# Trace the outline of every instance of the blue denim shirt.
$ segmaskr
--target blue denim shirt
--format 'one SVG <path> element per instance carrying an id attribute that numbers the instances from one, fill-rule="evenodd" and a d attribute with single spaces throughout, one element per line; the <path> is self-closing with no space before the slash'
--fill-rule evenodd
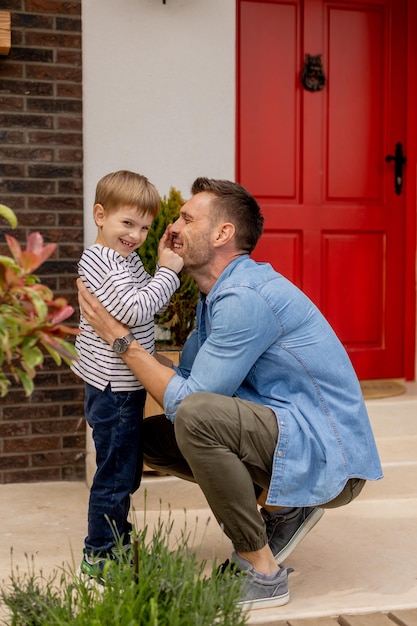
<path id="1" fill-rule="evenodd" d="M 165 392 L 164 403 L 167 417 L 174 421 L 176 411 L 183 398 L 192 393 L 202 391 L 237 397 L 270 407 L 277 416 L 279 436 L 274 456 L 272 478 L 268 495 L 268 504 L 288 506 L 312 506 L 327 502 L 338 495 L 349 478 L 380 479 L 382 475 L 378 454 L 359 383 L 346 351 L 330 326 L 318 309 L 298 288 L 267 264 L 260 264 L 243 255 L 227 266 L 207 296 L 203 295 L 198 305 L 196 329 L 185 344 L 177 374 L 170 381 Z"/>

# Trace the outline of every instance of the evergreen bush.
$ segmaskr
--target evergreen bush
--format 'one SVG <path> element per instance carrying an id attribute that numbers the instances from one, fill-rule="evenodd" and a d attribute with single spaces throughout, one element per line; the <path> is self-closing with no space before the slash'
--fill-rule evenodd
<path id="1" fill-rule="evenodd" d="M 181 348 L 195 325 L 195 311 L 199 296 L 199 290 L 194 280 L 182 272 L 180 279 L 180 286 L 171 299 L 166 311 L 156 317 L 157 324 L 170 331 L 170 340 L 165 343 Z M 158 244 L 168 225 L 177 219 L 184 201 L 180 193 L 175 188 L 171 188 L 168 198 L 164 197 L 161 201 L 161 209 L 154 221 L 145 241 L 138 250 L 146 270 L 149 274 L 154 275 L 157 262 L 157 252 Z"/>

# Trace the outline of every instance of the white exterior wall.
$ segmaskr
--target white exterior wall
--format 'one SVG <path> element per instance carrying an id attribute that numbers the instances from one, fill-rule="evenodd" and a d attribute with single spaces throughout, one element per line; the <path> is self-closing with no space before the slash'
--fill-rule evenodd
<path id="1" fill-rule="evenodd" d="M 166 4 L 158 0 L 82 0 L 83 37 L 83 60 L 85 244 L 90 245 L 95 238 L 96 230 L 92 217 L 95 186 L 103 174 L 120 169 L 129 169 L 146 175 L 156 186 L 162 196 L 167 195 L 171 186 L 180 190 L 185 199 L 190 196 L 190 187 L 196 176 L 235 179 L 235 0 L 166 0 Z"/>

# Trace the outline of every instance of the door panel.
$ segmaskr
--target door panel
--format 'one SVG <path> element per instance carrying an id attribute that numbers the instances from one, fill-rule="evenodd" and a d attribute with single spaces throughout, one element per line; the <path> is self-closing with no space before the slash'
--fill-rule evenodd
<path id="1" fill-rule="evenodd" d="M 299 161 L 297 133 L 299 128 L 298 97 L 295 87 L 298 66 L 297 7 L 293 5 L 274 3 L 257 3 L 247 2 L 242 5 L 242 17 L 245 23 L 252 25 L 245 29 L 245 44 L 241 49 L 241 62 L 245 70 L 240 77 L 240 118 L 245 131 L 241 136 L 240 163 L 241 176 L 255 195 L 259 194 L 284 199 L 294 199 L 297 194 L 298 165 Z M 253 155 L 263 155 L 258 161 Z M 277 115 L 277 103 L 279 103 L 279 115 Z M 278 170 L 281 176 L 275 176 Z"/>
<path id="2" fill-rule="evenodd" d="M 397 142 L 405 143 L 405 61 L 406 57 L 405 0 L 342 1 L 308 0 L 240 0 L 238 6 L 238 58 L 237 179 L 256 196 L 265 216 L 265 232 L 253 255 L 258 260 L 267 261 L 303 289 L 323 311 L 346 347 L 360 378 L 399 377 L 403 375 L 404 261 L 404 196 L 394 192 L 394 165 L 386 163 L 385 156 L 393 153 Z M 321 54 L 326 77 L 324 90 L 311 92 L 303 88 L 300 77 L 306 51 L 313 55 Z"/>
<path id="3" fill-rule="evenodd" d="M 381 7 L 362 9 L 355 11 L 330 7 L 328 13 L 328 60 L 330 81 L 327 92 L 328 102 L 327 129 L 327 200 L 345 200 L 352 198 L 364 201 L 381 201 L 383 189 L 380 168 L 384 137 L 384 112 L 385 102 L 381 95 L 385 93 L 384 84 L 384 64 L 380 62 L 384 57 L 384 16 Z"/>

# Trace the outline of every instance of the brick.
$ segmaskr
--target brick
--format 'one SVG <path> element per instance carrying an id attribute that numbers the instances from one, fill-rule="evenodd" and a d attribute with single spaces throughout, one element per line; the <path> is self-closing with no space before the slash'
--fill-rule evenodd
<path id="1" fill-rule="evenodd" d="M 36 80 L 65 81 L 81 82 L 82 76 L 82 71 L 81 67 L 63 66 L 56 66 L 49 64 L 44 64 L 40 65 L 31 65 L 27 70 L 26 74 L 28 78 Z"/>
<path id="2" fill-rule="evenodd" d="M 24 132 L 17 130 L 0 130 L 0 141 L 4 144 L 17 144 L 24 143 Z"/>
<path id="3" fill-rule="evenodd" d="M 30 455 L 1 455 L 0 460 L 0 470 L 22 468 L 29 467 L 30 461 Z"/>
<path id="4" fill-rule="evenodd" d="M 24 174 L 24 167 L 23 165 L 13 164 L 9 163 L 11 164 L 0 164 L 0 176 L 5 177 L 22 177 Z"/>
<path id="5" fill-rule="evenodd" d="M 58 165 L 54 163 L 50 164 L 37 163 L 28 167 L 28 175 L 32 178 L 55 178 L 59 179 L 66 178 L 82 178 L 82 168 L 76 164 L 76 166 Z"/>
<path id="6" fill-rule="evenodd" d="M 81 51 L 73 49 L 58 49 L 56 52 L 57 63 L 63 65 L 70 65 L 74 67 L 82 68 L 82 56 Z"/>
<path id="7" fill-rule="evenodd" d="M 6 159 L 25 161 L 42 161 L 49 162 L 53 160 L 54 152 L 53 150 L 46 148 L 32 148 L 17 146 L 0 146 L 0 160 L 3 161 Z"/>
<path id="8" fill-rule="evenodd" d="M 18 46 L 21 46 L 23 41 L 23 32 L 18 30 L 14 28 L 13 24 L 13 20 L 12 18 L 12 23 L 11 40 L 12 50 Z"/>
<path id="9" fill-rule="evenodd" d="M 38 131 L 39 132 L 32 132 L 28 133 L 28 137 L 29 143 L 43 144 L 58 145 L 75 145 L 82 146 L 82 138 L 81 134 L 73 133 L 63 133 L 53 132 L 55 133 Z"/>
<path id="10" fill-rule="evenodd" d="M 70 2 L 71 1 L 49 0 L 26 0 L 25 6 L 27 12 L 41 13 L 62 14 L 63 16 L 74 15 L 81 15 L 81 0 Z"/>
<path id="11" fill-rule="evenodd" d="M 15 211 L 19 211 L 24 205 L 25 201 L 25 197 L 23 196 L 8 196 L 3 194 L 1 200 L 3 204 L 5 204 L 13 210 Z M 4 254 L 9 254 L 6 252 L 4 252 Z M 6 251 L 6 246 L 5 249 Z"/>
<path id="12" fill-rule="evenodd" d="M 33 467 L 57 467 L 67 465 L 71 465 L 77 463 L 84 458 L 84 451 L 73 451 L 71 452 L 50 453 L 34 454 L 32 455 L 32 459 Z"/>
<path id="13" fill-rule="evenodd" d="M 22 111 L 24 107 L 24 102 L 23 98 L 15 97 L 0 97 L 0 109 L 3 111 Z"/>
<path id="14" fill-rule="evenodd" d="M 82 199 L 69 196 L 65 197 L 61 196 L 48 197 L 42 196 L 28 196 L 28 203 L 32 210 L 45 210 L 49 211 L 52 210 L 57 212 L 58 220 L 62 210 L 63 211 L 73 210 L 82 213 Z"/>
<path id="15" fill-rule="evenodd" d="M 57 86 L 57 97 L 62 98 L 81 98 L 82 92 L 82 83 L 71 83 L 59 83 Z"/>
<path id="16" fill-rule="evenodd" d="M 37 403 L 46 403 L 50 402 L 57 403 L 57 402 L 61 403 L 65 401 L 80 400 L 83 394 L 81 390 L 79 391 L 72 389 L 53 389 L 48 390 L 36 389 L 32 395 L 33 401 Z"/>
<path id="17" fill-rule="evenodd" d="M 2 405 L 3 420 L 27 420 L 28 416 L 28 408 L 29 400 L 25 401 L 25 397 L 22 393 L 20 402 L 17 400 L 10 406 L 3 404 L 7 401 L 11 401 L 10 395 L 14 395 L 9 393 L 7 397 L 0 400 L 0 406 Z M 60 408 L 55 406 L 39 405 L 41 406 L 30 406 L 30 413 L 31 419 L 48 418 L 56 418 L 59 414 Z"/>
<path id="18" fill-rule="evenodd" d="M 52 468 L 38 469 L 31 467 L 26 470 L 18 471 L 4 471 L 2 481 L 5 484 L 24 482 L 35 482 L 52 480 L 56 481 L 61 479 L 61 473 L 59 468 Z"/>
<path id="19" fill-rule="evenodd" d="M 21 226 L 40 226 L 44 229 L 49 226 L 55 226 L 57 217 L 55 213 L 41 212 L 36 213 L 29 212 L 31 213 L 19 214 L 19 222 Z"/>
<path id="20" fill-rule="evenodd" d="M 4 438 L 9 437 L 7 438 L 26 436 L 31 433 L 31 424 L 28 422 L 4 422 L 0 424 L 0 437 Z"/>
<path id="21" fill-rule="evenodd" d="M 0 193 L 34 193 L 35 191 L 47 194 L 52 194 L 56 192 L 56 189 L 54 183 L 46 180 L 41 182 L 32 180 L 23 179 L 21 180 L 6 180 L 0 181 Z"/>
<path id="22" fill-rule="evenodd" d="M 55 100 L 38 98 L 39 99 L 27 99 L 27 110 L 30 112 L 38 111 L 52 113 L 81 113 L 81 104 L 78 100 L 58 99 L 53 99 Z"/>
<path id="23" fill-rule="evenodd" d="M 2 10 L 4 10 L 19 11 L 23 9 L 23 0 L 2 0 L 1 6 Z M 12 15 L 12 23 L 14 23 L 14 15 Z"/>
<path id="24" fill-rule="evenodd" d="M 62 18 L 58 17 L 55 22 L 55 26 L 57 31 L 62 31 L 81 32 L 81 19 L 76 17 L 72 18 Z"/>
<path id="25" fill-rule="evenodd" d="M 13 28 L 25 28 L 38 29 L 51 30 L 54 26 L 54 18 L 43 15 L 17 13 L 13 15 Z"/>
<path id="26" fill-rule="evenodd" d="M 81 36 L 78 34 L 64 34 L 61 32 L 42 32 L 30 29 L 26 32 L 25 43 L 26 45 L 41 48 L 74 48 L 79 49 L 81 44 Z"/>
<path id="27" fill-rule="evenodd" d="M 22 64 L 16 63 L 0 63 L 0 78 L 6 77 L 13 78 L 23 78 L 23 68 Z M 1 91 L 1 85 L 0 88 Z"/>
<path id="28" fill-rule="evenodd" d="M 76 116 L 68 117 L 61 115 L 57 120 L 57 128 L 61 130 L 82 131 L 82 116 Z M 73 137 L 78 138 L 76 145 L 82 145 L 82 136 L 81 131 L 79 134 L 73 133 Z"/>
<path id="29" fill-rule="evenodd" d="M 83 450 L 85 446 L 85 432 L 75 435 L 64 435 L 62 439 L 62 444 L 64 449 L 73 448 L 80 450 Z"/>
<path id="30" fill-rule="evenodd" d="M 31 425 L 33 434 L 37 435 L 46 434 L 76 433 L 77 432 L 85 433 L 85 425 L 81 423 L 79 419 L 72 419 L 49 420 L 37 421 L 33 421 Z M 0 426 L 0 433 L 1 431 L 1 424 Z"/>
<path id="31" fill-rule="evenodd" d="M 14 452 L 24 452 L 44 450 L 54 450 L 60 447 L 60 439 L 56 436 L 45 437 L 28 437 L 5 439 L 3 453 Z"/>
<path id="32" fill-rule="evenodd" d="M 83 225 L 83 217 L 80 212 L 76 212 L 72 213 L 60 213 L 58 216 L 58 226 L 63 227 L 70 227 L 68 226 L 77 227 L 82 229 Z"/>
<path id="33" fill-rule="evenodd" d="M 58 193 L 69 194 L 81 194 L 83 190 L 83 183 L 81 178 L 77 180 L 65 181 L 58 181 Z"/>
<path id="34" fill-rule="evenodd" d="M 10 58 L 14 61 L 37 62 L 48 63 L 52 63 L 53 59 L 53 50 L 41 50 L 33 48 L 27 48 L 20 46 L 12 45 L 10 54 Z"/>
<path id="35" fill-rule="evenodd" d="M 46 129 L 53 128 L 53 117 L 51 116 L 21 114 L 11 115 L 13 114 L 0 114 L 0 126 L 5 126 L 9 128 L 14 127 L 22 128 L 22 127 Z"/>
<path id="36" fill-rule="evenodd" d="M 78 261 L 84 249 L 82 241 L 78 244 L 64 245 L 61 244 L 60 249 L 60 253 L 63 257 L 72 258 Z"/>
<path id="37" fill-rule="evenodd" d="M 18 94 L 28 96 L 26 95 L 50 96 L 50 97 L 54 96 L 54 87 L 52 83 L 46 83 L 23 80 L 2 80 L 0 88 L 0 93 Z"/>
<path id="38" fill-rule="evenodd" d="M 68 404 L 63 406 L 62 409 L 63 416 L 66 417 L 72 415 L 77 415 L 81 417 L 85 428 L 84 415 L 84 406 L 83 401 L 82 403 Z M 84 388 L 82 385 L 82 393 L 84 393 Z M 75 374 L 71 375 L 75 378 Z M 80 379 L 76 379 L 80 382 Z"/>

